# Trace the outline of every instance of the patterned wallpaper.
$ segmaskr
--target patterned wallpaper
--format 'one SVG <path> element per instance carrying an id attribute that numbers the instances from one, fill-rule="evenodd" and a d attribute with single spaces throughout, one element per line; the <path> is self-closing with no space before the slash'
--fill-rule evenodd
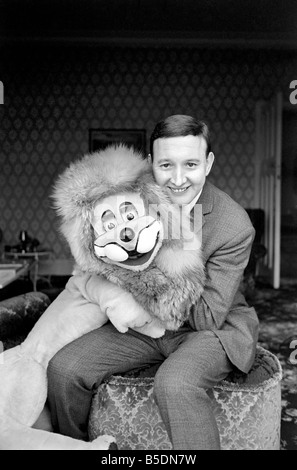
<path id="1" fill-rule="evenodd" d="M 0 210 L 1 214 L 0 225 L 4 233 L 3 244 L 17 244 L 20 230 L 25 230 L 44 245 L 52 249 L 57 257 L 69 257 L 69 251 L 58 230 L 57 220 L 52 208 L 49 196 L 56 177 L 70 162 L 88 151 L 90 128 L 147 129 L 147 141 L 156 121 L 175 113 L 193 114 L 210 125 L 216 159 L 210 179 L 245 207 L 251 207 L 253 203 L 254 154 L 255 146 L 255 102 L 261 98 L 268 99 L 277 89 L 283 88 L 285 96 L 289 96 L 289 82 L 297 77 L 296 56 L 293 52 L 273 51 L 174 48 L 92 47 L 74 46 L 51 46 L 22 48 L 17 50 L 0 48 L 1 57 L 0 76 L 5 88 L 5 102 L 0 107 Z"/>

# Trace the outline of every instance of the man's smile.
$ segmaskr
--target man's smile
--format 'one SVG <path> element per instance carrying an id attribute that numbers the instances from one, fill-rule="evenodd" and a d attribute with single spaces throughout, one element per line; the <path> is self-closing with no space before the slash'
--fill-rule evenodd
<path id="1" fill-rule="evenodd" d="M 176 193 L 182 193 L 186 191 L 190 186 L 188 186 L 184 188 L 174 188 L 170 186 L 167 187 L 173 192 Z"/>

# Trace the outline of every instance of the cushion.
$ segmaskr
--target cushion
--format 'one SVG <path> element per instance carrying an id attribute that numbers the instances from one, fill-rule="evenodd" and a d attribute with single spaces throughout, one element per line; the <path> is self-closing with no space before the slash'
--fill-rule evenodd
<path id="1" fill-rule="evenodd" d="M 278 450 L 280 446 L 281 394 L 280 382 L 282 375 L 281 367 L 277 357 L 258 345 L 254 364 L 249 374 L 233 373 L 225 380 L 209 391 L 220 434 L 222 450 Z M 172 446 L 153 396 L 154 377 L 112 376 L 100 385 L 93 398 L 89 423 L 89 435 L 91 440 L 102 434 L 109 434 L 115 436 L 120 450 L 170 450 Z"/>

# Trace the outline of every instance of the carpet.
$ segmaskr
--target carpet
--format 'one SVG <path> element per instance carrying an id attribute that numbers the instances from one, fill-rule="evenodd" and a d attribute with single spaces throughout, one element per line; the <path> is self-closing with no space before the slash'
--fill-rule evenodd
<path id="1" fill-rule="evenodd" d="M 281 384 L 282 394 L 281 442 L 281 450 L 297 450 L 297 284 L 293 285 L 285 285 L 276 291 L 269 286 L 257 281 L 255 290 L 252 296 L 247 299 L 250 305 L 254 306 L 258 315 L 260 323 L 259 344 L 273 353 L 278 357 L 283 369 L 283 376 Z"/>

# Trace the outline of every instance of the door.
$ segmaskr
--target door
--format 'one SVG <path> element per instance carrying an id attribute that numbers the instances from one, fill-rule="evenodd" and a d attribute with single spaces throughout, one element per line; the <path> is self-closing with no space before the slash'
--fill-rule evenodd
<path id="1" fill-rule="evenodd" d="M 282 117 L 282 126 L 283 130 L 282 137 L 282 176 L 281 199 L 281 277 L 288 283 L 296 284 L 297 280 L 297 106 L 288 103 L 284 103 Z"/>
<path id="2" fill-rule="evenodd" d="M 281 236 L 281 159 L 282 137 L 282 94 L 280 92 L 269 101 L 259 101 L 256 106 L 256 144 L 255 167 L 255 193 L 254 202 L 255 208 L 260 208 L 264 210 L 265 216 L 265 233 L 263 243 L 267 249 L 267 253 L 261 264 L 262 273 L 267 277 L 275 289 L 280 288 L 280 262 Z"/>

